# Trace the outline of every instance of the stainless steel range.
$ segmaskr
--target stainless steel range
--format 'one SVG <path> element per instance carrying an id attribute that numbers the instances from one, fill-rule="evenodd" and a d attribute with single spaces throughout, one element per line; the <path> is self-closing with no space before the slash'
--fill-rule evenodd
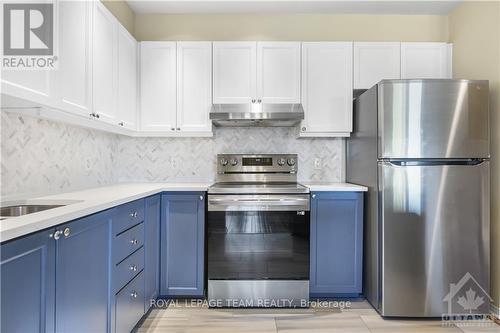
<path id="1" fill-rule="evenodd" d="M 255 155 L 233 154 L 222 154 L 217 156 L 217 182 L 208 189 L 207 254 L 208 296 L 211 306 L 228 307 L 306 307 L 309 299 L 309 252 L 310 232 L 309 211 L 310 201 L 308 188 L 297 183 L 297 175 L 298 163 L 296 154 Z"/>

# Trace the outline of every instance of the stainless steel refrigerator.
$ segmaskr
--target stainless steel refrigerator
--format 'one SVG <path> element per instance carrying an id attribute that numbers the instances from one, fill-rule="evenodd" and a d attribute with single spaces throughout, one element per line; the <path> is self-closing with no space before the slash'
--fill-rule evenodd
<path id="1" fill-rule="evenodd" d="M 476 283 L 477 292 L 489 293 L 490 283 L 490 155 L 489 144 L 490 138 L 488 100 L 488 81 L 440 80 L 383 80 L 354 100 L 353 134 L 347 141 L 346 179 L 350 182 L 369 186 L 365 201 L 364 293 L 369 302 L 384 316 L 407 317 L 439 317 L 450 312 L 461 312 L 460 307 L 451 308 L 448 297 L 466 296 L 465 292 L 457 289 L 466 283 Z M 484 312 L 489 305 L 488 297 L 483 295 L 481 307 L 470 312 Z"/>

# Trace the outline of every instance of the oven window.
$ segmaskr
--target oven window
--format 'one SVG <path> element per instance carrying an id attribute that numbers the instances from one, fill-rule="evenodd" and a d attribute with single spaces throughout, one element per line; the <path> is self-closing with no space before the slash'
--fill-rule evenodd
<path id="1" fill-rule="evenodd" d="M 309 211 L 302 215 L 295 211 L 287 212 L 275 212 L 249 211 L 247 212 L 208 212 L 207 227 L 207 236 L 208 278 L 213 279 L 309 279 Z"/>

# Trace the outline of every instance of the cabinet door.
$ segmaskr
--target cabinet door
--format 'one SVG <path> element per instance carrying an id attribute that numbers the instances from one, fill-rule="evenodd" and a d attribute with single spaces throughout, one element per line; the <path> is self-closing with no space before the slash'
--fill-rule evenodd
<path id="1" fill-rule="evenodd" d="M 92 36 L 93 42 L 93 46 L 92 50 L 93 56 L 93 111 L 99 115 L 100 119 L 109 123 L 116 124 L 117 114 L 117 104 L 116 106 L 117 94 L 116 70 L 117 62 L 117 29 L 118 23 L 115 18 L 104 6 L 100 1 L 94 1 L 93 28 L 93 32 Z"/>
<path id="2" fill-rule="evenodd" d="M 56 79 L 58 90 L 56 92 L 59 106 L 63 109 L 78 114 L 88 116 L 91 112 L 91 31 L 92 2 L 82 1 L 58 1 L 59 35 L 59 67 L 56 73 Z"/>
<path id="3" fill-rule="evenodd" d="M 363 205 L 362 192 L 316 192 L 311 195 L 311 230 L 310 293 L 314 296 L 328 296 L 344 294 L 360 294 L 362 290 L 362 248 L 363 226 Z"/>
<path id="4" fill-rule="evenodd" d="M 161 196 L 157 195 L 152 197 L 146 198 L 145 205 L 145 239 L 144 243 L 145 251 L 145 290 L 144 311 L 147 311 L 151 305 L 151 300 L 156 299 L 159 295 L 159 279 L 160 235 L 160 210 Z"/>
<path id="5" fill-rule="evenodd" d="M 300 134 L 302 136 L 348 136 L 352 129 L 352 42 L 308 42 L 302 44 L 302 103 L 304 108 L 305 118 L 302 124 Z"/>
<path id="6" fill-rule="evenodd" d="M 136 129 L 137 109 L 137 43 L 134 37 L 130 35 L 128 31 L 121 25 L 118 28 L 118 110 L 118 123 L 122 126 L 132 129 Z"/>
<path id="7" fill-rule="evenodd" d="M 177 42 L 177 126 L 181 131 L 192 132 L 210 132 L 212 126 L 209 118 L 209 114 L 212 104 L 212 46 L 211 42 Z"/>
<path id="8" fill-rule="evenodd" d="M 109 308 L 109 272 L 111 265 L 110 257 L 111 211 L 105 211 L 58 227 L 57 230 L 66 231 L 56 243 L 56 279 L 57 283 L 56 302 L 56 332 L 69 332 L 77 330 L 83 332 L 106 332 L 108 328 Z"/>
<path id="9" fill-rule="evenodd" d="M 250 103 L 252 99 L 256 99 L 256 42 L 213 42 L 213 104 Z"/>
<path id="10" fill-rule="evenodd" d="M 141 42 L 141 53 L 140 57 L 141 69 L 140 95 L 141 105 L 140 109 L 141 129 L 147 131 L 176 131 L 176 42 Z"/>
<path id="11" fill-rule="evenodd" d="M 444 78 L 451 78 L 451 66 L 448 64 L 451 63 L 449 45 L 445 43 L 435 43 L 414 42 L 410 43 L 401 43 L 401 78 L 406 79 Z"/>
<path id="12" fill-rule="evenodd" d="M 257 98 L 264 103 L 300 103 L 300 64 L 301 42 L 258 42 L 257 47 Z"/>
<path id="13" fill-rule="evenodd" d="M 43 105 L 50 105 L 54 103 L 53 88 L 53 70 L 7 70 L 1 69 L 0 77 L 1 81 L 1 93 L 11 96 L 23 99 L 29 102 L 32 102 L 34 106 Z M 11 105 L 6 105 L 2 104 L 2 106 L 10 106 L 17 107 L 17 104 Z M 31 107 L 31 103 L 26 104 Z"/>
<path id="14" fill-rule="evenodd" d="M 354 89 L 368 89 L 383 79 L 400 79 L 400 42 L 354 42 Z"/>
<path id="15" fill-rule="evenodd" d="M 49 237 L 53 230 L 46 230 L 1 245 L 0 281 L 1 285 L 1 327 L 0 331 L 5 332 L 54 332 L 55 292 L 55 247 L 54 240 Z"/>
<path id="16" fill-rule="evenodd" d="M 204 292 L 204 224 L 205 204 L 204 193 L 166 194 L 162 196 L 161 257 L 161 296 L 203 296 Z"/>

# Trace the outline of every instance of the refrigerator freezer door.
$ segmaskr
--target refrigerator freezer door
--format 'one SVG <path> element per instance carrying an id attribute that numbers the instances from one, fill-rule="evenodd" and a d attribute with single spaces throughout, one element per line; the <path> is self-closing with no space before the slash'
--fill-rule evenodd
<path id="1" fill-rule="evenodd" d="M 444 297 L 450 292 L 450 284 L 458 284 L 469 272 L 478 284 L 471 287 L 481 297 L 479 286 L 489 292 L 490 260 L 489 245 L 489 161 L 484 161 L 477 165 L 421 165 L 401 166 L 385 162 L 379 162 L 379 185 L 381 190 L 382 254 L 382 307 L 381 314 L 385 316 L 440 317 L 450 311 Z M 456 313 L 469 313 L 469 310 L 461 308 L 457 303 L 457 297 L 463 296 L 467 298 L 466 292 L 470 288 L 466 286 L 460 290 L 453 290 L 451 312 Z M 476 311 L 489 311 L 489 302 L 486 296 L 482 298 L 484 302 Z"/>
<path id="2" fill-rule="evenodd" d="M 379 109 L 378 121 L 379 141 L 378 157 L 383 159 L 398 158 L 489 158 L 489 127 L 488 98 L 489 90 L 487 81 L 449 80 L 384 80 L 378 85 L 379 93 L 378 105 Z"/>

